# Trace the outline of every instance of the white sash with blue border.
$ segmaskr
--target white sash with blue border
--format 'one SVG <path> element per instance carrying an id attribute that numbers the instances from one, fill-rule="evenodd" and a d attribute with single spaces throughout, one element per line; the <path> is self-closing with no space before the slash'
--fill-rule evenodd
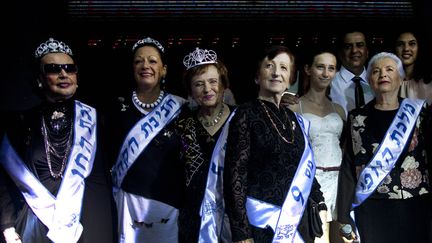
<path id="1" fill-rule="evenodd" d="M 84 180 L 90 173 L 92 169 L 96 150 L 96 130 L 97 126 L 96 113 L 95 109 L 76 100 L 75 103 L 74 139 L 62 182 L 58 193 L 56 197 L 51 194 L 30 171 L 11 145 L 6 135 L 1 143 L 0 158 L 0 162 L 15 182 L 23 195 L 27 203 L 38 218 L 49 229 L 47 237 L 56 243 L 73 243 L 78 241 L 82 233 L 83 228 L 79 221 L 81 216 L 82 201 L 84 192 L 85 184 Z"/>
<path id="2" fill-rule="evenodd" d="M 114 187 L 114 193 L 119 189 L 123 180 L 126 175 L 128 170 L 146 147 L 161 130 L 180 113 L 182 104 L 186 101 L 180 97 L 174 95 L 168 94 L 157 107 L 156 107 L 148 114 L 140 120 L 138 121 L 127 135 L 123 143 L 115 165 L 112 169 L 112 175 Z"/>
<path id="3" fill-rule="evenodd" d="M 361 204 L 374 192 L 381 182 L 390 172 L 393 169 L 405 146 L 412 130 L 415 126 L 418 117 L 425 101 L 420 99 L 411 99 L 405 98 L 402 102 L 397 113 L 387 131 L 381 144 L 380 144 L 371 160 L 368 164 L 362 171 L 359 177 L 355 190 L 355 196 L 350 215 L 354 223 L 355 221 L 355 215 L 353 209 Z M 359 241 L 361 241 L 357 226 L 355 230 Z"/>
<path id="4" fill-rule="evenodd" d="M 210 163 L 205 192 L 200 211 L 201 219 L 201 223 L 199 237 L 199 243 L 207 243 L 211 242 L 216 243 L 220 242 L 221 235 L 224 228 L 224 220 L 225 206 L 223 196 L 223 171 L 227 140 L 229 128 L 229 122 L 235 113 L 235 109 L 231 114 L 224 126 L 213 151 Z"/>
<path id="5" fill-rule="evenodd" d="M 272 242 L 304 242 L 297 230 L 297 227 L 303 214 L 312 186 L 315 173 L 315 163 L 308 137 L 310 122 L 305 119 L 300 115 L 295 112 L 297 120 L 300 125 L 304 136 L 305 146 L 303 153 L 286 198 L 282 206 L 282 208 L 250 197 L 248 197 L 246 203 L 247 213 L 250 223 L 255 226 L 261 228 L 271 227 L 275 232 L 275 234 Z"/>
<path id="6" fill-rule="evenodd" d="M 363 202 L 374 192 L 381 182 L 390 172 L 393 168 L 401 154 L 407 142 L 412 130 L 415 126 L 417 118 L 425 101 L 418 99 L 410 99 L 406 98 L 402 102 L 398 111 L 387 132 L 386 133 L 382 142 L 377 149 L 373 157 L 366 167 L 362 171 L 357 182 L 354 202 L 352 205 L 352 209 L 358 206 Z"/>

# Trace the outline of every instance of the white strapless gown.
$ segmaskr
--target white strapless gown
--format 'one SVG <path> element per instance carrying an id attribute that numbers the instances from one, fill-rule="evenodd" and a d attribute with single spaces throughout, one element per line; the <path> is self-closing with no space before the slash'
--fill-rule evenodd
<path id="1" fill-rule="evenodd" d="M 341 151 L 339 139 L 341 135 L 343 127 L 343 121 L 337 113 L 334 112 L 322 117 L 309 113 L 303 113 L 302 116 L 311 122 L 309 135 L 317 167 L 339 167 L 342 159 L 342 151 Z M 316 178 L 321 186 L 321 190 L 323 193 L 328 210 L 327 221 L 335 220 L 337 216 L 336 207 L 335 208 L 338 183 L 338 171 L 325 171 L 318 169 L 316 171 Z"/>

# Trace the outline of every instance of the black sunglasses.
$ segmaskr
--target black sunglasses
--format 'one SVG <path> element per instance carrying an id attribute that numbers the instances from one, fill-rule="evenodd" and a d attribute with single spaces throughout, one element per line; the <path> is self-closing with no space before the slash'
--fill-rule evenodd
<path id="1" fill-rule="evenodd" d="M 78 69 L 76 65 L 74 64 L 47 64 L 43 65 L 43 72 L 46 74 L 57 74 L 61 72 L 63 68 L 67 73 L 77 73 Z"/>

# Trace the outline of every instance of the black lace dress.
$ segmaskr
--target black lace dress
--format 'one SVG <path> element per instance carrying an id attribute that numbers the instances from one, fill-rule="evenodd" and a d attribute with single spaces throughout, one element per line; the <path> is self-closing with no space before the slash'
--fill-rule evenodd
<path id="1" fill-rule="evenodd" d="M 239 106 L 230 124 L 225 162 L 224 183 L 225 200 L 227 213 L 230 219 L 233 241 L 238 241 L 252 238 L 257 242 L 271 242 L 274 234 L 272 228 L 260 229 L 249 224 L 245 204 L 247 195 L 259 200 L 279 206 L 283 204 L 295 173 L 304 149 L 304 137 L 295 118 L 295 114 L 285 107 L 278 108 L 272 103 L 264 101 L 255 100 Z M 314 179 L 310 196 L 318 202 L 324 201 L 318 182 Z M 303 238 L 307 243 L 312 240 L 308 237 L 306 216 L 304 213 L 298 228 Z M 290 129 L 293 121 L 296 128 Z M 283 130 L 282 123 L 286 124 Z"/>
<path id="2" fill-rule="evenodd" d="M 72 143 L 74 118 L 74 103 L 72 99 L 63 103 L 52 103 L 46 102 L 28 111 L 10 114 L 6 126 L 6 133 L 12 145 L 29 169 L 48 191 L 53 195 L 57 194 L 62 181 L 61 177 L 55 178 L 62 170 L 62 163 L 67 162 L 68 152 L 68 144 Z M 108 168 L 104 163 L 103 154 L 100 150 L 101 146 L 98 146 L 91 174 L 85 180 L 85 188 L 80 221 L 83 226 L 83 232 L 79 242 L 113 242 L 115 237 L 115 217 Z M 25 202 L 24 198 L 1 166 L 0 191 L 0 220 L 1 232 L 6 228 L 14 226 L 24 242 L 51 242 L 46 236 L 48 229 L 35 215 Z M 51 144 L 55 145 L 60 156 L 50 155 L 51 169 L 48 165 L 43 132 L 43 119 Z M 97 138 L 100 139 L 100 133 Z"/>

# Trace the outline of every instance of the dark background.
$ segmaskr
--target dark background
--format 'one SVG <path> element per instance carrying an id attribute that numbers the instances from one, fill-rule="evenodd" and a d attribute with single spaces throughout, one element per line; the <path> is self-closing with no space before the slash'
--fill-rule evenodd
<path id="1" fill-rule="evenodd" d="M 334 47 L 339 34 L 348 29 L 358 29 L 365 33 L 369 42 L 370 56 L 377 51 L 393 51 L 395 35 L 401 31 L 414 30 L 424 35 L 426 42 L 419 47 L 430 56 L 430 48 L 425 48 L 432 46 L 432 30 L 431 1 L 424 0 L 412 1 L 70 1 L 47 0 L 43 1 L 14 1 L 10 7 L 3 6 L 2 32 L 2 75 L 0 75 L 0 110 L 24 109 L 35 105 L 39 101 L 32 91 L 32 86 L 35 80 L 32 74 L 33 54 L 36 47 L 50 37 L 65 41 L 73 49 L 79 68 L 79 87 L 78 94 L 80 99 L 97 107 L 102 107 L 110 100 L 119 95 L 129 94 L 134 85 L 131 64 L 131 48 L 134 42 L 147 36 L 160 40 L 167 50 L 168 64 L 167 90 L 177 95 L 185 95 L 181 82 L 183 69 L 182 60 L 183 56 L 198 46 L 215 50 L 228 67 L 232 89 L 239 103 L 255 97 L 255 86 L 253 80 L 256 62 L 254 56 L 269 44 L 285 44 L 294 51 L 301 67 L 301 57 L 314 45 Z"/>

